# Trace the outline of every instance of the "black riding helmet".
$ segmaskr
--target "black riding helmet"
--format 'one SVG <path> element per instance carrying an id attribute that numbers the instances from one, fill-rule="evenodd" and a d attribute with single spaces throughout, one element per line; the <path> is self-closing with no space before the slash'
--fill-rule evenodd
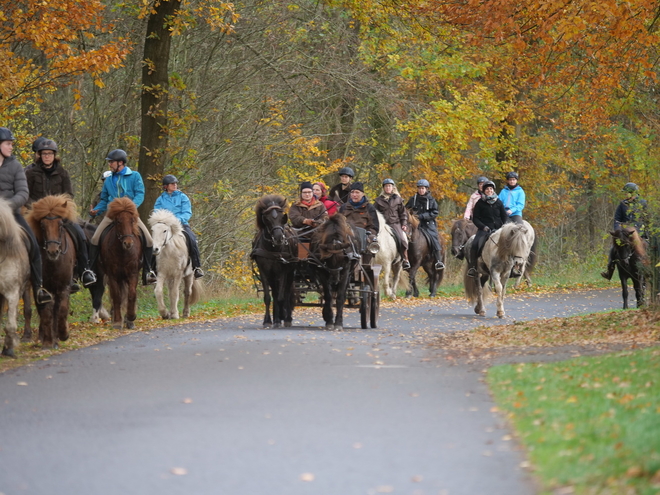
<path id="1" fill-rule="evenodd" d="M 507 180 L 512 178 L 519 179 L 519 177 L 517 173 L 513 171 L 506 173 L 506 178 Z"/>
<path id="2" fill-rule="evenodd" d="M 354 177 L 354 172 L 352 168 L 348 167 L 342 167 L 338 172 L 339 175 L 347 175 L 352 178 Z"/>
<path id="3" fill-rule="evenodd" d="M 36 153 L 38 150 L 38 146 L 43 142 L 47 140 L 47 138 L 43 137 L 37 137 L 39 138 L 35 139 L 32 145 L 32 151 Z"/>
<path id="4" fill-rule="evenodd" d="M 636 192 L 639 190 L 639 186 L 637 184 L 630 182 L 625 184 L 622 190 L 625 192 L 632 193 Z"/>
<path id="5" fill-rule="evenodd" d="M 488 178 L 484 176 L 479 176 L 477 179 L 477 185 L 481 184 L 482 183 L 488 182 Z"/>
<path id="6" fill-rule="evenodd" d="M 127 157 L 127 153 L 123 150 L 119 149 L 115 149 L 108 153 L 106 157 L 106 161 L 120 161 L 126 164 L 128 160 Z"/>
<path id="7" fill-rule="evenodd" d="M 48 150 L 52 151 L 56 153 L 58 152 L 58 147 L 56 142 L 50 139 L 43 139 L 37 146 L 37 152 L 42 152 L 40 151 Z"/>
<path id="8" fill-rule="evenodd" d="M 495 192 L 496 187 L 494 183 L 491 181 L 488 180 L 483 184 L 482 191 L 486 192 L 485 191 L 487 187 L 492 187 L 494 192 Z"/>
<path id="9" fill-rule="evenodd" d="M 5 141 L 13 141 L 16 139 L 15 138 L 12 133 L 8 128 L 4 127 L 0 127 L 0 142 Z"/>
<path id="10" fill-rule="evenodd" d="M 162 180 L 162 185 L 165 186 L 166 186 L 173 183 L 178 183 L 178 179 L 173 175 L 170 174 L 166 175 L 165 175 Z"/>

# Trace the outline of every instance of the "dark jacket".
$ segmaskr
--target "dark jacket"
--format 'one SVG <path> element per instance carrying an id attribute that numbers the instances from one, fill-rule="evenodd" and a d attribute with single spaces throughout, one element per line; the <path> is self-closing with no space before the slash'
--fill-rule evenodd
<path id="1" fill-rule="evenodd" d="M 372 237 L 378 234 L 380 226 L 375 207 L 367 200 L 362 205 L 355 207 L 349 202 L 342 205 L 339 212 L 345 215 L 348 221 L 352 226 L 361 228 L 371 232 Z"/>
<path id="2" fill-rule="evenodd" d="M 401 197 L 398 194 L 394 193 L 388 199 L 382 194 L 376 198 L 374 206 L 385 217 L 385 222 L 389 225 L 394 225 L 407 226 L 407 213 Z"/>
<path id="3" fill-rule="evenodd" d="M 614 219 L 614 230 L 620 230 L 622 225 L 634 225 L 641 234 L 643 234 L 641 227 L 648 224 L 647 211 L 647 202 L 642 199 L 636 198 L 632 201 L 626 200 L 620 202 L 615 212 Z"/>
<path id="4" fill-rule="evenodd" d="M 71 181 L 68 172 L 58 163 L 53 163 L 52 170 L 49 174 L 41 164 L 37 164 L 25 170 L 26 177 L 29 191 L 29 197 L 28 204 L 39 200 L 49 195 L 68 194 L 73 197 L 73 191 Z"/>
<path id="5" fill-rule="evenodd" d="M 419 228 L 437 234 L 436 218 L 438 215 L 438 205 L 436 200 L 431 195 L 429 191 L 424 195 L 415 194 L 406 204 L 406 208 L 411 209 L 414 214 L 419 218 L 420 222 Z"/>
<path id="6" fill-rule="evenodd" d="M 494 203 L 490 204 L 482 198 L 475 204 L 472 221 L 480 231 L 484 231 L 486 226 L 492 231 L 499 229 L 507 222 L 508 218 L 504 205 L 500 199 L 496 199 Z"/>
<path id="7" fill-rule="evenodd" d="M 328 194 L 328 199 L 335 201 L 341 204 L 347 203 L 349 201 L 350 189 L 350 183 L 344 187 L 343 183 L 339 183 L 331 188 Z"/>
<path id="8" fill-rule="evenodd" d="M 27 202 L 29 193 L 26 177 L 22 166 L 14 156 L 10 156 L 9 158 L 5 158 L 0 168 L 0 196 L 8 200 L 14 212 L 18 212 L 23 205 Z"/>
<path id="9" fill-rule="evenodd" d="M 316 199 L 311 206 L 307 206 L 300 201 L 298 201 L 291 206 L 288 213 L 291 224 L 294 228 L 301 229 L 303 228 L 308 229 L 314 228 L 306 225 L 302 222 L 306 219 L 311 219 L 320 224 L 327 220 L 328 216 L 325 205 Z"/>

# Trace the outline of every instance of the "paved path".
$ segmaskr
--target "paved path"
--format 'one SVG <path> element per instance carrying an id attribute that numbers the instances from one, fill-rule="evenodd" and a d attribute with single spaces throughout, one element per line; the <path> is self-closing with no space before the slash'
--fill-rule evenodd
<path id="1" fill-rule="evenodd" d="M 503 322 L 496 318 L 477 318 L 463 301 L 427 301 L 382 309 L 379 330 L 359 330 L 357 311 L 349 311 L 345 332 L 323 332 L 318 309 L 298 313 L 295 328 L 276 330 L 261 330 L 259 316 L 178 326 L 133 335 L 0 374 L 0 493 L 5 494 L 101 494 L 347 495 L 391 493 L 417 495 L 532 495 L 537 490 L 523 467 L 524 457 L 498 414 L 490 410 L 494 406 L 479 370 L 446 361 L 417 344 L 428 334 Z M 508 298 L 508 321 L 611 309 L 621 305 L 617 290 Z"/>

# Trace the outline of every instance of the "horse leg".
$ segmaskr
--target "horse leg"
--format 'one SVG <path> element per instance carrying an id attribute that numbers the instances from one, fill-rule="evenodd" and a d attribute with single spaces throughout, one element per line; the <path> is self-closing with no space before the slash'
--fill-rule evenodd
<path id="1" fill-rule="evenodd" d="M 628 309 L 628 290 L 627 277 L 623 272 L 622 268 L 618 268 L 622 289 L 623 305 L 623 309 Z"/>
<path id="2" fill-rule="evenodd" d="M 336 314 L 334 322 L 334 329 L 339 331 L 343 330 L 343 310 L 346 298 L 346 294 L 348 285 L 350 271 L 345 271 L 341 276 L 340 283 L 337 289 L 336 306 Z"/>
<path id="3" fill-rule="evenodd" d="M 167 308 L 164 301 L 164 287 L 165 277 L 163 273 L 159 272 L 157 276 L 157 281 L 154 289 L 154 293 L 156 298 L 158 310 L 160 315 L 163 319 L 168 319 L 170 316 Z"/>
<path id="4" fill-rule="evenodd" d="M 53 313 L 54 309 L 55 301 L 43 305 L 37 306 L 40 321 L 39 326 L 39 337 L 42 347 L 47 349 L 55 347 L 55 337 Z"/>
<path id="5" fill-rule="evenodd" d="M 644 294 L 645 284 L 644 277 L 638 273 L 636 277 L 632 277 L 636 298 L 636 307 L 639 308 L 645 306 Z"/>
<path id="6" fill-rule="evenodd" d="M 280 328 L 282 323 L 282 305 L 283 293 L 281 285 L 282 283 L 281 279 L 278 279 L 276 283 L 272 285 L 271 290 L 272 291 L 273 309 L 272 315 L 273 321 L 273 328 Z"/>
<path id="7" fill-rule="evenodd" d="M 103 296 L 105 288 L 102 276 L 99 276 L 97 282 L 91 285 L 88 289 L 92 300 L 93 312 L 89 320 L 93 323 L 100 323 L 104 320 L 109 320 L 110 316 L 106 309 L 103 306 Z"/>
<path id="8" fill-rule="evenodd" d="M 497 297 L 497 314 L 496 312 L 498 318 L 504 318 L 505 314 L 503 303 L 506 288 L 506 284 L 508 280 L 508 274 L 510 273 L 510 269 L 504 273 L 500 278 L 500 273 L 496 270 L 492 270 L 492 278 L 496 293 Z"/>
<path id="9" fill-rule="evenodd" d="M 293 270 L 289 270 L 284 276 L 285 281 L 283 295 L 284 293 L 284 316 L 283 314 L 284 327 L 292 327 L 292 319 L 294 304 L 294 277 Z"/>
<path id="10" fill-rule="evenodd" d="M 332 306 L 333 300 L 332 293 L 329 281 L 324 281 L 323 286 L 324 300 L 323 311 L 322 309 L 323 318 L 326 324 L 326 330 L 330 330 L 334 329 L 333 318 L 333 311 Z"/>
<path id="11" fill-rule="evenodd" d="M 182 276 L 179 273 L 177 276 L 170 278 L 168 284 L 169 300 L 170 304 L 169 319 L 180 319 L 178 308 L 179 294 L 179 287 L 181 283 Z"/>
<path id="12" fill-rule="evenodd" d="M 395 263 L 392 267 L 392 284 L 391 282 L 392 299 L 396 299 L 396 293 L 400 278 L 402 269 L 402 263 Z"/>
<path id="13" fill-rule="evenodd" d="M 139 273 L 134 273 L 128 278 L 127 285 L 127 301 L 126 314 L 124 320 L 125 328 L 130 329 L 135 329 L 135 322 L 137 315 L 137 288 L 139 276 Z"/>
<path id="14" fill-rule="evenodd" d="M 70 301 L 69 296 L 69 289 L 65 289 L 60 295 L 59 300 L 55 301 L 59 303 L 56 307 L 55 315 L 58 333 L 58 339 L 61 341 L 65 341 L 69 339 L 68 317 Z"/>
<path id="15" fill-rule="evenodd" d="M 24 328 L 23 335 L 21 339 L 22 342 L 32 342 L 32 329 L 31 325 L 32 311 L 32 301 L 31 292 L 32 288 L 29 282 L 24 289 L 22 294 L 23 304 Z"/>
<path id="16" fill-rule="evenodd" d="M 121 308 L 123 295 L 119 282 L 113 279 L 115 277 L 109 277 L 108 285 L 112 307 L 112 326 L 114 329 L 121 330 L 123 325 Z"/>
<path id="17" fill-rule="evenodd" d="M 411 268 L 409 271 L 409 275 L 410 289 L 406 293 L 406 297 L 415 297 L 415 298 L 419 297 L 419 291 L 416 282 L 416 274 L 420 266 L 420 265 L 417 261 Z"/>
<path id="18" fill-rule="evenodd" d="M 194 277 L 192 274 L 183 277 L 184 293 L 184 305 L 182 315 L 183 318 L 190 318 L 190 303 L 193 291 Z"/>
<path id="19" fill-rule="evenodd" d="M 484 301 L 484 287 L 488 280 L 489 276 L 481 275 L 483 276 L 474 277 L 476 293 L 477 293 L 477 303 L 475 307 L 475 313 L 480 316 L 486 316 Z"/>
<path id="20" fill-rule="evenodd" d="M 8 310 L 7 323 L 5 327 L 5 339 L 1 355 L 14 358 L 16 357 L 15 352 L 15 348 L 18 344 L 17 325 L 17 318 L 19 298 L 19 293 L 6 297 L 0 296 L 0 325 L 2 318 L 2 311 L 3 305 L 6 299 Z"/>
<path id="21" fill-rule="evenodd" d="M 264 314 L 263 327 L 266 328 L 271 328 L 272 324 L 272 321 L 270 313 L 270 307 L 271 301 L 270 288 L 267 282 L 263 271 L 260 268 L 260 272 L 262 279 L 262 285 L 264 294 L 265 316 Z"/>

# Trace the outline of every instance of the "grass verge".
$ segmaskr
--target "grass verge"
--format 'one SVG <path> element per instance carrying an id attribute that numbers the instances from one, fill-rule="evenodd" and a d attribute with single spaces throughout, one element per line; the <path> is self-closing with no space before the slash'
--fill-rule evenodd
<path id="1" fill-rule="evenodd" d="M 533 467 L 544 487 L 544 493 L 572 493 L 586 495 L 632 494 L 647 495 L 660 493 L 660 349 L 651 348 L 638 351 L 552 363 L 521 364 L 496 366 L 489 370 L 487 380 L 501 410 L 507 414 L 526 448 Z"/>

